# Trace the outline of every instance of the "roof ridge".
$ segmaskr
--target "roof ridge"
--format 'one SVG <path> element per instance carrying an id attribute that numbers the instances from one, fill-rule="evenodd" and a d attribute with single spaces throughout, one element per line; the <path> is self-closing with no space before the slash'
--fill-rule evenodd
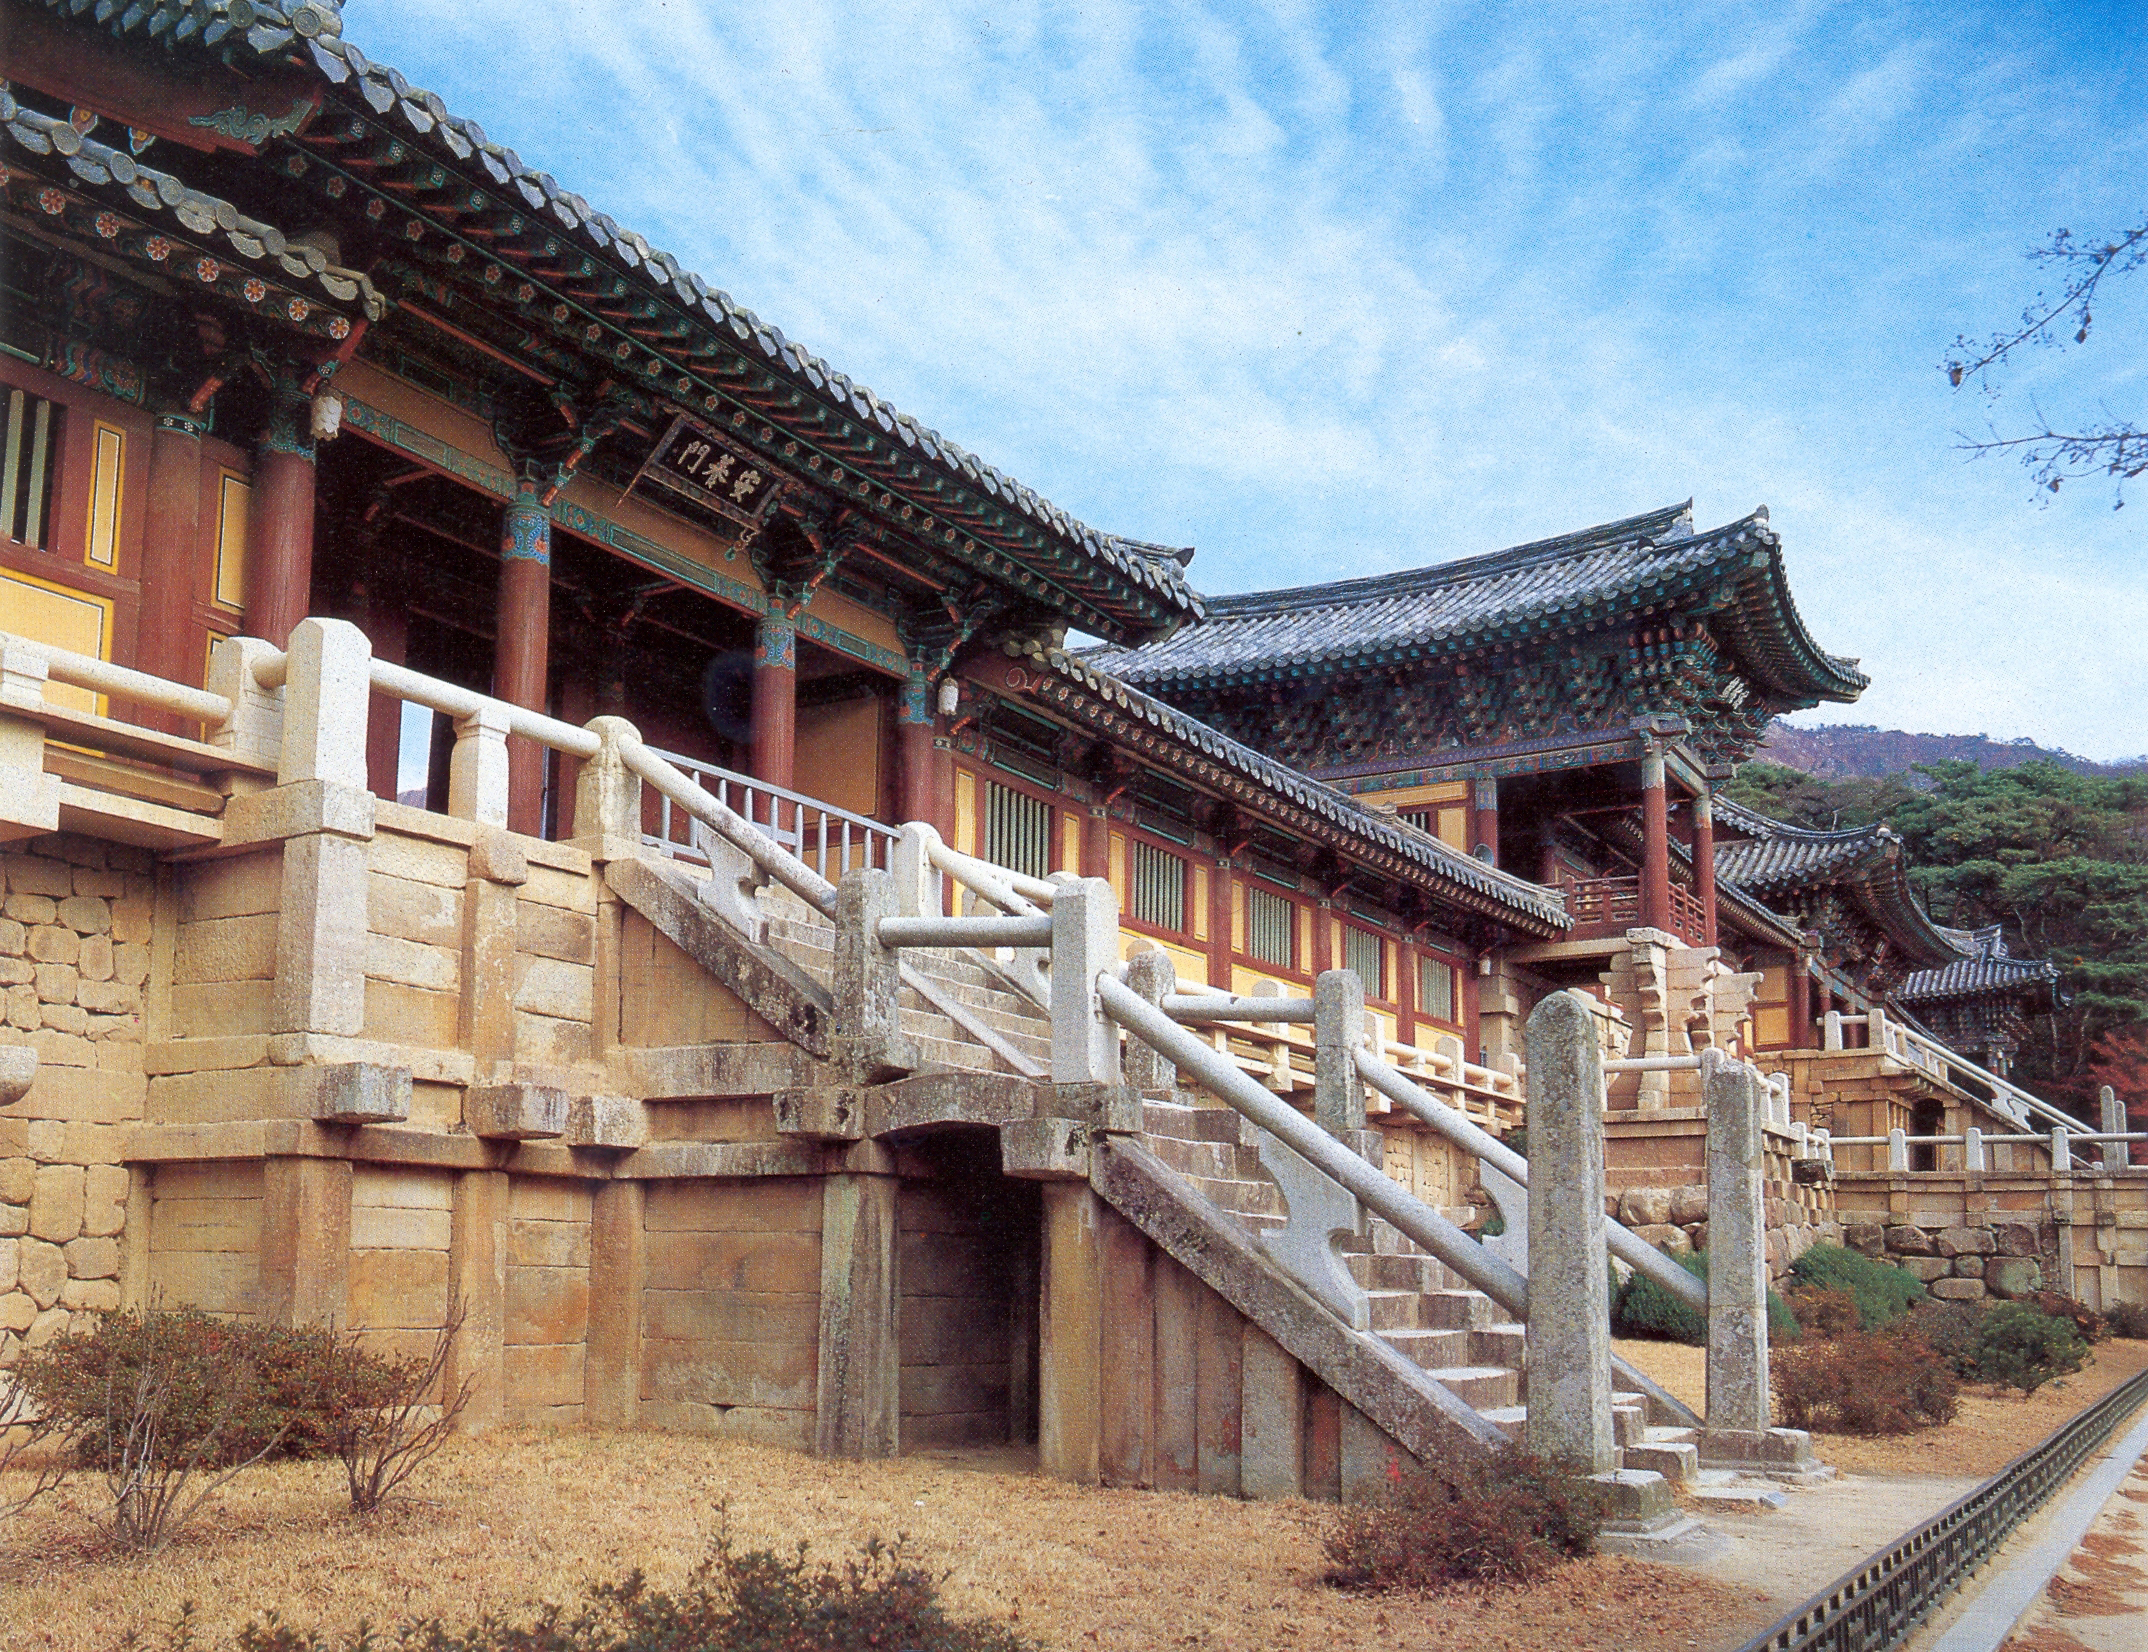
<path id="1" fill-rule="evenodd" d="M 1697 536 L 1691 531 L 1691 501 L 1545 539 L 1459 559 L 1349 580 L 1207 597 L 1209 619 L 1283 611 L 1302 606 L 1337 606 L 1363 597 L 1410 594 L 1471 578 L 1582 554 L 1645 538 L 1655 542 L 1713 537 L 1752 524 L 1754 515 Z M 1686 532 L 1668 532 L 1682 521 Z"/>

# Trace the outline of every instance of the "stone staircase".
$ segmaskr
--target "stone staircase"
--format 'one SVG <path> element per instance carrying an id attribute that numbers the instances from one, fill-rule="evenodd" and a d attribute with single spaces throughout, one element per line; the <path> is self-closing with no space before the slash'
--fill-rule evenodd
<path id="1" fill-rule="evenodd" d="M 1511 1438 L 1520 1438 L 1527 1413 L 1524 1402 L 1525 1330 L 1508 1311 L 1421 1250 L 1389 1224 L 1376 1218 L 1345 1254 L 1350 1272 L 1367 1294 L 1373 1332 Z M 1149 1101 L 1145 1107 L 1146 1145 L 1254 1236 L 1287 1224 L 1287 1206 L 1262 1167 L 1249 1127 L 1229 1108 L 1204 1104 L 1197 1093 L 1182 1089 L 1176 1102 Z M 1699 1466 L 1690 1431 L 1654 1425 L 1646 1395 L 1623 1391 L 1613 1396 L 1613 1426 L 1623 1468 L 1655 1470 L 1674 1482 L 1691 1479 Z"/>
<path id="2" fill-rule="evenodd" d="M 905 967 L 928 981 L 934 992 L 986 1027 L 1041 1074 L 1050 1068 L 1050 1027 L 1048 1015 L 980 960 L 952 950 L 910 949 L 903 953 Z M 1007 1063 L 907 984 L 899 1000 L 904 1031 L 912 1040 L 926 1069 L 1009 1071 Z M 770 946 L 825 986 L 831 978 L 835 934 L 823 915 L 784 893 L 763 891 Z"/>
<path id="3" fill-rule="evenodd" d="M 1524 1423 L 1525 1330 L 1508 1312 L 1384 1222 L 1373 1218 L 1366 1233 L 1344 1250 L 1349 1271 L 1367 1294 L 1372 1330 L 1393 1349 L 1511 1438 L 1520 1438 Z M 1256 1128 L 1196 1090 L 1181 1087 L 1174 1099 L 1145 1101 L 1143 1144 L 1254 1238 L 1288 1224 L 1288 1205 L 1261 1162 Z M 980 958 L 951 950 L 912 949 L 903 954 L 906 966 L 1041 1074 L 1050 1070 L 1049 1015 Z M 1652 1425 L 1644 1394 L 1616 1393 L 1613 1406 L 1614 1431 L 1624 1468 L 1653 1470 L 1674 1481 L 1691 1480 L 1698 1468 L 1690 1431 Z M 1012 1065 L 907 984 L 901 998 L 902 1024 L 927 1068 L 1006 1072 Z M 760 893 L 770 947 L 824 986 L 832 974 L 835 931 L 822 914 L 773 885 Z"/>

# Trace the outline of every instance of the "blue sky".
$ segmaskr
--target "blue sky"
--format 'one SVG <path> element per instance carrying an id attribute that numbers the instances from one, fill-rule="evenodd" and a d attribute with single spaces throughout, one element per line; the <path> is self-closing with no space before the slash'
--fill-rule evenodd
<path id="1" fill-rule="evenodd" d="M 346 0 L 348 36 L 880 394 L 1102 528 L 1198 548 L 1195 583 L 1217 593 L 1425 565 L 1693 498 L 1704 527 L 1769 505 L 1805 619 L 1824 648 L 1861 657 L 1875 684 L 1858 706 L 1801 717 L 2034 739 L 2104 759 L 2148 750 L 2148 488 L 2115 513 L 2109 488 L 2078 484 L 2040 505 L 2020 469 L 1956 452 L 1958 433 L 2020 426 L 2037 400 L 2054 420 L 2148 416 L 2148 274 L 2110 294 L 2088 349 L 2033 354 L 1992 404 L 1937 370 L 1953 335 L 2006 325 L 2037 284 L 2023 251 L 2055 227 L 2115 231 L 2148 213 L 2148 56 L 2141 4 L 1520 6 L 932 3 L 718 5 L 705 0 Z"/>

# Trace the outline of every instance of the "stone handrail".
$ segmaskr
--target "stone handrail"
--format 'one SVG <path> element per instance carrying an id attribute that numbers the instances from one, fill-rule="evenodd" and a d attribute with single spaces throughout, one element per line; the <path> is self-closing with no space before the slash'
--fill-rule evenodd
<path id="1" fill-rule="evenodd" d="M 891 866 L 896 828 L 788 788 L 677 753 L 650 746 L 649 753 L 669 763 L 747 821 L 761 827 L 824 878 L 838 879 L 855 866 Z M 661 794 L 657 832 L 641 834 L 644 844 L 672 857 L 693 852 L 692 844 L 677 837 L 671 797 Z"/>
<path id="2" fill-rule="evenodd" d="M 176 683 L 143 672 L 56 647 L 17 634 L 0 632 L 0 651 L 11 653 L 19 650 L 42 660 L 50 681 L 99 693 L 145 707 L 170 712 L 215 727 L 226 723 L 234 713 L 231 698 Z"/>
<path id="3" fill-rule="evenodd" d="M 1438 1101 L 1386 1063 L 1361 1050 L 1355 1053 L 1356 1070 L 1366 1083 L 1463 1150 L 1506 1176 L 1527 1191 L 1529 1183 L 1529 1161 L 1483 1130 L 1462 1113 Z M 1708 1299 L 1706 1284 L 1656 1247 L 1631 1232 L 1614 1218 L 1605 1218 L 1606 1245 L 1613 1255 L 1696 1309 L 1705 1311 Z"/>

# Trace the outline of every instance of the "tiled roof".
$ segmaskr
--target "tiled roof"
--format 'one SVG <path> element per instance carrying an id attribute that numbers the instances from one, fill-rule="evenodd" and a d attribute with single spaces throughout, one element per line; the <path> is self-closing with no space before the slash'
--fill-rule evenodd
<path id="1" fill-rule="evenodd" d="M 1338 670 L 1418 661 L 1620 618 L 1643 607 L 1700 595 L 1722 617 L 1718 629 L 1745 669 L 1767 690 L 1790 698 L 1853 700 L 1870 681 L 1849 661 L 1819 651 L 1799 619 L 1784 578 L 1779 537 L 1769 526 L 1765 510 L 1704 534 L 1693 533 L 1689 503 L 1493 554 L 1372 578 L 1207 599 L 1207 620 L 1156 643 L 1092 651 L 1089 659 L 1127 681 L 1159 690 L 1320 676 Z"/>
<path id="2" fill-rule="evenodd" d="M 41 0 L 49 11 L 99 25 L 112 33 L 310 67 L 405 142 L 421 146 L 515 197 L 553 233 L 602 259 L 685 317 L 750 356 L 765 371 L 888 436 L 919 465 L 1032 523 L 1014 535 L 1047 534 L 1147 595 L 1162 612 L 1150 628 L 1163 629 L 1202 614 L 1202 597 L 1187 583 L 1180 555 L 1094 529 L 851 380 L 633 232 L 556 183 L 390 67 L 376 63 L 343 36 L 340 0 L 133 0 Z M 1043 595 L 1049 583 L 1024 576 L 1023 590 Z"/>
<path id="3" fill-rule="evenodd" d="M 1906 1002 L 1929 1002 L 2002 993 L 2029 993 L 2042 997 L 2054 993 L 2060 976 L 2056 964 L 2048 960 L 2028 960 L 2009 957 L 2000 927 L 1990 926 L 1971 932 L 1941 927 L 1940 933 L 1966 955 L 1953 963 L 1910 973 L 1896 995 Z"/>
<path id="4" fill-rule="evenodd" d="M 1882 824 L 1823 832 L 1772 819 L 1720 797 L 1712 805 L 1717 831 L 1740 836 L 1717 840 L 1715 859 L 1718 879 L 1774 903 L 1805 891 L 1831 886 L 1850 892 L 1877 926 L 1890 937 L 1904 961 L 1940 965 L 1959 949 L 1932 921 L 1910 885 L 1900 836 Z"/>
<path id="5" fill-rule="evenodd" d="M 1368 810 L 1354 798 L 1223 735 L 1204 722 L 1130 686 L 1063 650 L 1050 648 L 1029 657 L 1064 683 L 1118 709 L 1128 718 L 1359 839 L 1405 859 L 1438 882 L 1459 887 L 1546 930 L 1558 933 L 1571 926 L 1562 898 L 1556 891 L 1504 872 L 1455 849 L 1427 833 Z M 1066 692 L 1048 684 L 1038 691 L 1045 702 L 1065 705 Z"/>
<path id="6" fill-rule="evenodd" d="M 144 164 L 126 149 L 105 144 L 70 122 L 20 104 L 7 85 L 0 85 L 0 154 L 15 153 L 14 166 L 0 162 L 0 188 L 12 196 L 19 188 L 35 202 L 25 216 L 76 231 L 109 253 L 131 258 L 192 290 L 213 289 L 257 310 L 269 303 L 278 322 L 322 332 L 338 310 L 377 320 L 385 305 L 364 274 L 334 266 L 318 248 L 293 241 L 278 227 L 249 217 L 218 197 L 195 190 L 168 172 Z M 34 188 L 38 176 L 57 176 L 72 189 L 96 191 L 88 203 L 68 200 L 64 191 Z M 171 239 L 214 256 L 177 255 Z M 70 212 L 79 212 L 88 223 L 67 225 Z M 110 203 L 110 210 L 96 210 L 98 197 Z"/>
<path id="7" fill-rule="evenodd" d="M 1899 846 L 1900 838 L 1883 824 L 1823 832 L 1776 821 L 1720 797 L 1714 800 L 1713 813 L 1719 835 L 1726 827 L 1743 834 L 1742 840 L 1716 840 L 1715 859 L 1718 877 L 1762 895 L 1839 880 L 1885 857 L 1891 845 Z"/>

